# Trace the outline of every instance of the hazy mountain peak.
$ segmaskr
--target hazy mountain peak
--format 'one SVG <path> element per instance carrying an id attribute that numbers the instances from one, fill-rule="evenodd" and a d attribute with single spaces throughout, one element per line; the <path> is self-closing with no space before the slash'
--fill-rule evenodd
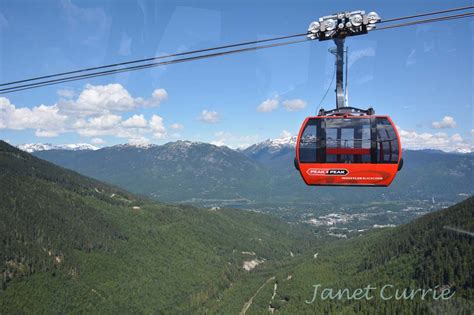
<path id="1" fill-rule="evenodd" d="M 149 149 L 157 146 L 159 145 L 147 143 L 127 143 L 123 144 L 119 144 L 112 147 L 119 148 L 134 148 L 145 149 Z"/>
<path id="2" fill-rule="evenodd" d="M 30 153 L 39 151 L 56 150 L 70 150 L 74 151 L 87 150 L 96 150 L 100 149 L 88 143 L 66 144 L 62 144 L 58 145 L 46 143 L 45 144 L 41 143 L 32 143 L 28 144 L 23 144 L 18 146 L 18 148 L 22 150 Z"/>
<path id="3" fill-rule="evenodd" d="M 186 147 L 201 144 L 205 144 L 202 142 L 196 142 L 188 140 L 178 140 L 173 142 L 169 142 L 165 145 L 178 146 L 184 146 Z"/>
<path id="4" fill-rule="evenodd" d="M 213 151 L 217 150 L 221 151 L 225 151 L 229 150 L 236 151 L 231 149 L 226 146 L 219 146 L 211 143 L 203 142 L 199 142 L 187 140 L 178 140 L 173 142 L 169 142 L 163 145 L 164 148 L 170 149 L 187 150 L 197 148 L 204 148 L 207 150 Z"/>

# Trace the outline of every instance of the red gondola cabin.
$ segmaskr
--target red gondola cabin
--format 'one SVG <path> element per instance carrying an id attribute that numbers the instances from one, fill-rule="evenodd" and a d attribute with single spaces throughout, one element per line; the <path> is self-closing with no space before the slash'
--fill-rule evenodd
<path id="1" fill-rule="evenodd" d="M 307 185 L 356 186 L 389 186 L 403 165 L 401 144 L 398 133 L 390 117 L 386 116 L 364 115 L 358 116 L 346 115 L 316 116 L 306 118 L 299 133 L 296 149 L 295 167 L 299 170 L 303 179 Z"/>

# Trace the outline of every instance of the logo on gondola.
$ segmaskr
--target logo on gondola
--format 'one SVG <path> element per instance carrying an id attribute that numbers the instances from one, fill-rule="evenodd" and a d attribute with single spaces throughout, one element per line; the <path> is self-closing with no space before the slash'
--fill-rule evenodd
<path id="1" fill-rule="evenodd" d="M 349 174 L 348 170 L 346 169 L 327 169 L 315 168 L 311 168 L 307 170 L 307 174 L 311 176 L 344 176 Z"/>

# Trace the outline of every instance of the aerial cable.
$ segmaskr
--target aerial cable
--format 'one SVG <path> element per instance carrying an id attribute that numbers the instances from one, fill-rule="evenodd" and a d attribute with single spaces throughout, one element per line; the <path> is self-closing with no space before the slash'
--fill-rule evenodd
<path id="1" fill-rule="evenodd" d="M 170 54 L 159 56 L 117 63 L 94 67 L 87 68 L 64 72 L 54 74 L 35 77 L 27 79 L 9 82 L 0 84 L 0 86 L 4 86 L 33 81 L 61 76 L 68 75 L 97 70 L 120 66 L 150 61 L 182 56 L 199 53 L 230 48 L 255 44 L 299 37 L 308 35 L 306 32 L 301 34 L 297 34 L 289 35 L 278 37 L 239 43 L 231 44 L 196 50 Z"/>
<path id="2" fill-rule="evenodd" d="M 454 15 L 436 18 L 427 19 L 408 22 L 403 23 L 384 26 L 380 27 L 376 27 L 376 28 L 371 31 L 390 29 L 401 27 L 410 26 L 429 23 L 445 21 L 458 19 L 470 17 L 474 16 L 474 13 L 464 13 L 462 14 Z"/>
<path id="3" fill-rule="evenodd" d="M 461 7 L 444 10 L 431 12 L 401 17 L 383 20 L 382 20 L 378 23 L 385 23 L 397 21 L 414 18 L 427 16 L 440 14 L 452 12 L 467 10 L 472 9 L 474 8 L 474 6 L 463 6 L 465 7 Z"/>
<path id="4" fill-rule="evenodd" d="M 266 39 L 251 41 L 208 48 L 196 50 L 153 57 L 117 63 L 94 67 L 87 68 L 64 72 L 48 75 L 40 76 L 22 80 L 8 82 L 6 83 L 1 83 L 0 86 L 4 86 L 33 81 L 61 76 L 74 74 L 92 71 L 114 67 L 138 63 L 174 57 L 176 57 L 205 52 L 236 47 L 261 43 L 292 38 L 306 36 L 306 32 L 301 34 L 296 34 Z M 465 6 L 451 9 L 420 14 L 384 20 L 378 23 L 384 23 L 413 18 L 457 11 L 465 10 L 474 8 L 474 6 Z"/>
<path id="5" fill-rule="evenodd" d="M 189 57 L 165 61 L 120 68 L 71 76 L 19 85 L 17 83 L 24 83 L 38 80 L 63 76 L 70 74 L 75 74 L 114 67 L 155 60 L 217 50 L 266 42 L 305 36 L 309 33 L 304 33 L 247 42 L 214 47 L 186 52 L 130 61 L 102 66 L 65 72 L 22 80 L 0 84 L 2 86 L 15 85 L 1 89 L 0 94 L 5 94 L 40 87 L 66 82 L 69 82 L 119 73 L 132 71 L 190 61 L 203 59 L 249 51 L 293 44 L 307 41 L 306 39 L 300 40 L 281 42 L 265 45 L 249 47 L 233 50 L 228 50 L 220 52 Z M 472 17 L 474 13 L 470 12 L 461 14 L 444 16 L 435 18 L 411 21 L 404 23 L 383 26 L 375 28 L 371 30 L 382 30 L 414 25 Z M 386 20 L 382 22 L 389 22 L 423 16 L 432 15 L 474 8 L 474 6 L 469 6 L 434 12 Z"/>
<path id="6" fill-rule="evenodd" d="M 197 60 L 206 59 L 231 54 L 233 54 L 250 51 L 255 51 L 261 49 L 283 46 L 309 41 L 306 39 L 282 42 L 258 46 L 226 51 L 210 54 L 201 55 L 166 61 L 147 64 L 104 71 L 74 76 L 51 80 L 37 82 L 23 85 L 0 89 L 0 93 L 4 94 L 41 87 L 57 84 L 59 83 L 68 82 L 109 75 L 117 73 L 133 71 L 149 68 L 187 62 Z"/>

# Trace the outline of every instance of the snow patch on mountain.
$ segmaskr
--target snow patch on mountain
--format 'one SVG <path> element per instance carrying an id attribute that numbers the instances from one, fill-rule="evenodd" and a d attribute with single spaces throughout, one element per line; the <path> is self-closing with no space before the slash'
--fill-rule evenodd
<path id="1" fill-rule="evenodd" d="M 25 151 L 29 153 L 37 152 L 37 151 L 60 150 L 70 150 L 74 151 L 87 150 L 98 150 L 99 148 L 87 143 L 67 144 L 62 144 L 58 145 L 46 143 L 47 144 L 39 143 L 31 143 L 29 144 L 23 144 L 18 146 L 19 149 Z"/>
<path id="2" fill-rule="evenodd" d="M 213 145 L 209 143 L 200 142 L 185 140 L 180 140 L 173 142 L 169 142 L 164 145 L 173 146 L 175 146 L 190 147 L 194 145 L 203 145 L 201 144 Z"/>
<path id="3" fill-rule="evenodd" d="M 464 154 L 473 153 L 474 151 L 474 149 L 464 148 L 459 148 L 454 151 L 452 152 Z"/>
<path id="4" fill-rule="evenodd" d="M 267 145 L 274 147 L 289 146 L 294 147 L 296 146 L 297 138 L 296 136 L 292 136 L 294 137 L 289 137 L 273 139 L 270 139 L 266 141 Z"/>
<path id="5" fill-rule="evenodd" d="M 272 139 L 268 139 L 262 142 L 254 144 L 242 150 L 248 154 L 253 154 L 265 151 L 270 154 L 279 153 L 283 149 L 292 148 L 296 148 L 297 138 L 298 137 L 294 136 L 292 137 L 287 137 Z M 407 150 L 422 151 L 428 151 L 449 153 L 468 154 L 474 153 L 474 148 L 458 148 L 454 150 L 425 149 L 415 149 L 411 148 Z"/>
<path id="6" fill-rule="evenodd" d="M 124 144 L 120 144 L 110 147 L 113 148 L 133 148 L 144 149 L 148 149 L 159 146 L 157 144 L 143 143 L 128 143 Z"/>
<path id="7" fill-rule="evenodd" d="M 292 137 L 288 137 L 273 139 L 268 139 L 262 142 L 253 145 L 244 150 L 248 154 L 260 152 L 264 150 L 271 154 L 279 152 L 283 149 L 290 148 L 294 148 L 296 145 L 297 139 L 296 135 Z"/>

